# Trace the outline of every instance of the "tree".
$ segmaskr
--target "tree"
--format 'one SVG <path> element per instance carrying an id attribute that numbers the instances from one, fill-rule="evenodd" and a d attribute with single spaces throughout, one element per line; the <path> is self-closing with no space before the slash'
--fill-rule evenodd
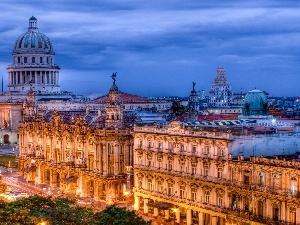
<path id="1" fill-rule="evenodd" d="M 50 198 L 43 197 L 35 195 L 28 198 L 23 199 L 13 202 L 6 202 L 0 201 L 0 224 L 7 225 L 14 225 L 23 224 L 34 225 L 38 224 L 43 221 L 50 225 L 62 225 L 67 224 L 74 225 L 81 224 L 83 225 L 96 224 L 96 223 L 92 209 L 80 207 L 75 204 L 75 201 L 67 198 L 58 198 L 53 200 Z"/>
<path id="2" fill-rule="evenodd" d="M 118 208 L 114 206 L 107 207 L 104 211 L 94 213 L 92 208 L 87 208 L 78 206 L 75 204 L 75 200 L 67 198 L 60 198 L 52 199 L 49 197 L 44 197 L 36 195 L 27 198 L 18 200 L 14 202 L 5 202 L 0 200 L 0 225 L 33 225 L 40 224 L 43 222 L 48 225 L 125 225 L 150 225 L 152 222 L 147 222 L 140 217 L 133 211 L 129 211 L 124 208 Z"/>
<path id="3" fill-rule="evenodd" d="M 151 221 L 145 221 L 144 219 L 137 215 L 138 214 L 134 211 L 128 210 L 125 208 L 119 208 L 114 205 L 108 207 L 102 211 L 95 214 L 96 219 L 98 225 L 151 225 Z"/>

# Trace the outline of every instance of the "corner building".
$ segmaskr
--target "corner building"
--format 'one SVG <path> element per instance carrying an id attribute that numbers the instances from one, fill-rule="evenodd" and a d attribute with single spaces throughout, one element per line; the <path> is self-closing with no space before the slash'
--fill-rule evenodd
<path id="1" fill-rule="evenodd" d="M 233 135 L 228 131 L 219 132 L 212 128 L 204 127 L 197 129 L 186 124 L 173 121 L 170 125 L 163 127 L 150 127 L 134 126 L 134 208 L 140 212 L 160 219 L 163 223 L 169 221 L 179 224 L 196 225 L 251 225 L 274 224 L 300 224 L 300 197 L 299 192 L 300 162 L 288 162 L 284 160 L 256 157 L 245 159 L 241 156 L 233 160 L 230 153 L 230 146 L 235 141 Z"/>
<path id="2" fill-rule="evenodd" d="M 124 191 L 130 192 L 131 177 L 130 174 L 133 162 L 132 148 L 133 142 L 132 136 L 129 129 L 123 126 L 122 108 L 119 101 L 119 92 L 115 82 L 109 92 L 109 103 L 107 103 L 108 112 L 103 122 L 103 127 L 98 127 L 92 125 L 88 126 L 85 120 L 81 117 L 73 118 L 69 118 L 66 123 L 62 118 L 55 110 L 50 119 L 39 116 L 31 121 L 21 122 L 19 130 L 19 170 L 27 181 L 37 184 L 50 184 L 52 192 L 59 190 L 63 193 L 80 197 L 90 197 L 97 201 L 103 201 L 108 204 L 112 204 L 124 197 Z"/>

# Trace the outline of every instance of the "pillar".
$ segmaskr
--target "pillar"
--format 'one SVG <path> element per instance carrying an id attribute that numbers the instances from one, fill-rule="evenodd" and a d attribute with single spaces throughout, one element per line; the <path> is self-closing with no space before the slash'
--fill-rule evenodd
<path id="1" fill-rule="evenodd" d="M 180 223 L 180 211 L 181 210 L 177 209 L 176 214 L 176 222 L 179 223 Z"/>
<path id="2" fill-rule="evenodd" d="M 149 208 L 148 203 L 149 200 L 148 199 L 144 199 L 144 212 L 145 214 L 149 212 Z"/>
<path id="3" fill-rule="evenodd" d="M 170 211 L 169 210 L 165 210 L 165 218 L 167 221 L 170 217 Z"/>
<path id="4" fill-rule="evenodd" d="M 212 225 L 217 225 L 218 217 L 216 216 L 212 216 Z"/>
<path id="5" fill-rule="evenodd" d="M 134 196 L 134 210 L 139 210 L 140 206 L 140 197 L 138 196 Z"/>
<path id="6" fill-rule="evenodd" d="M 157 217 L 158 215 L 158 208 L 154 208 L 154 217 Z"/>
<path id="7" fill-rule="evenodd" d="M 186 219 L 187 225 L 192 225 L 192 210 L 191 209 L 187 209 L 186 215 Z"/>
<path id="8" fill-rule="evenodd" d="M 203 212 L 199 212 L 198 214 L 199 220 L 199 225 L 203 225 L 204 223 L 204 213 Z"/>

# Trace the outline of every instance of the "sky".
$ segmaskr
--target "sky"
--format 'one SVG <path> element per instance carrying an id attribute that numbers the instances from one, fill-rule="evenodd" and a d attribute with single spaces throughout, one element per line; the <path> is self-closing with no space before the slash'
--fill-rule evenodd
<path id="1" fill-rule="evenodd" d="M 61 89 L 79 94 L 88 93 L 107 93 L 112 83 L 111 74 L 117 72 L 117 85 L 121 91 L 142 96 L 188 96 L 192 88 L 192 82 L 196 82 L 195 90 L 199 91 L 204 90 L 207 94 L 216 76 L 217 66 L 225 67 L 227 78 L 234 92 L 246 92 L 255 88 L 266 91 L 272 96 L 300 96 L 300 0 L 294 0 L 228 0 L 224 1 L 174 0 L 133 1 L 115 0 L 88 1 L 84 0 L 55 0 L 47 1 L 33 0 L 29 1 L 9 0 L 1 0 L 0 29 L 0 71 L 4 78 L 4 87 L 7 83 L 7 66 L 12 63 L 12 51 L 16 39 L 28 30 L 28 20 L 32 15 L 36 17 L 39 31 L 49 37 L 52 42 L 55 53 L 55 63 L 61 67 L 60 76 Z"/>

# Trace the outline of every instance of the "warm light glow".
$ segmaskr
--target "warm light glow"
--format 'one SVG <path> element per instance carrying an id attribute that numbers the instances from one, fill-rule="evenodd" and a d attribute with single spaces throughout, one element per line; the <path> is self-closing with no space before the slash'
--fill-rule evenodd
<path id="1" fill-rule="evenodd" d="M 124 191 L 124 195 L 127 196 L 129 195 L 129 192 L 128 191 Z"/>
<path id="2" fill-rule="evenodd" d="M 177 208 L 173 208 L 173 212 L 176 213 L 178 209 Z"/>
<path id="3" fill-rule="evenodd" d="M 39 225 L 46 225 L 46 222 L 42 221 Z"/>

